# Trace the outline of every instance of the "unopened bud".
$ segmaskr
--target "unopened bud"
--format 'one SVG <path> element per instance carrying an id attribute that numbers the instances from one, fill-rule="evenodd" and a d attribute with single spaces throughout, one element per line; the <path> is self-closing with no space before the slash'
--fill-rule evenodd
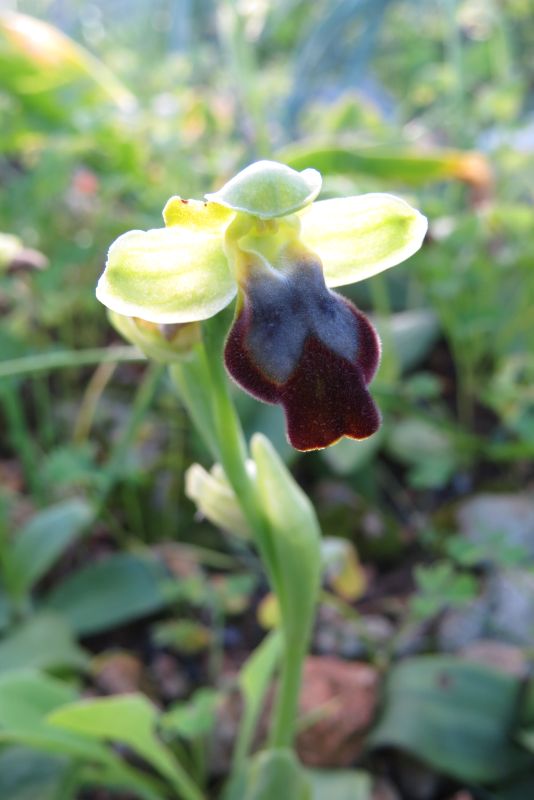
<path id="1" fill-rule="evenodd" d="M 181 361 L 190 356 L 195 345 L 200 341 L 201 335 L 200 322 L 165 324 L 158 324 L 134 317 L 129 317 L 110 311 L 109 318 L 114 327 L 125 339 L 138 347 L 147 357 L 163 363 L 170 363 Z"/>

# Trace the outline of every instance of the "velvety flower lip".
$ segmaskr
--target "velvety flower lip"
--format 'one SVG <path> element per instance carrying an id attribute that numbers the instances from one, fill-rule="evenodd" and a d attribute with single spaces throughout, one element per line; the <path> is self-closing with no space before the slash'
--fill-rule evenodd
<path id="1" fill-rule="evenodd" d="M 225 361 L 228 372 L 243 389 L 264 402 L 282 404 L 286 415 L 288 439 L 295 449 L 306 451 L 327 447 L 345 436 L 362 440 L 376 432 L 380 424 L 380 414 L 367 388 L 377 369 L 380 356 L 380 344 L 376 332 L 367 318 L 349 301 L 326 288 L 320 262 L 305 257 L 293 265 L 289 274 L 252 274 L 243 290 L 241 306 L 225 344 Z"/>

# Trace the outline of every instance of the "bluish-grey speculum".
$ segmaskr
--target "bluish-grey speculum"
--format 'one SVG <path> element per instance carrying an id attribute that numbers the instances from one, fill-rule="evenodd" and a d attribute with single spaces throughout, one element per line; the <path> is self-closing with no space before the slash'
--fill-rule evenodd
<path id="1" fill-rule="evenodd" d="M 294 371 L 301 356 L 306 338 L 312 335 L 334 352 L 350 361 L 355 359 L 358 346 L 358 334 L 356 321 L 344 301 L 326 287 L 320 263 L 307 261 L 295 264 L 286 272 L 253 273 L 247 283 L 246 292 L 252 313 L 251 322 L 247 337 L 247 346 L 255 362 L 264 375 L 277 383 L 284 383 Z"/>

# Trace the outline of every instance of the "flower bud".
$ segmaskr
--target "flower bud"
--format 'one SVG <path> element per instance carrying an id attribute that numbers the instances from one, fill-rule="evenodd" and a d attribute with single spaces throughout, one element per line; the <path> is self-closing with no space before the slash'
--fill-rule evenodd
<path id="1" fill-rule="evenodd" d="M 125 316 L 109 310 L 109 318 L 114 327 L 125 339 L 139 348 L 147 357 L 163 363 L 171 363 L 184 360 L 191 355 L 194 347 L 201 339 L 201 329 L 200 322 L 164 324 L 153 323 L 139 318 Z"/>

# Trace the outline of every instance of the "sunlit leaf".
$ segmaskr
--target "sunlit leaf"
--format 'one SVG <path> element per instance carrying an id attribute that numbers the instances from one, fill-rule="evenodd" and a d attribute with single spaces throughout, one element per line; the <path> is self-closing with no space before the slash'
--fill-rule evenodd
<path id="1" fill-rule="evenodd" d="M 35 94 L 56 89 L 64 85 L 81 81 L 88 81 L 98 89 L 100 98 L 107 97 L 123 109 L 130 109 L 135 106 L 134 97 L 106 66 L 57 28 L 42 20 L 27 15 L 4 11 L 0 16 L 0 69 L 9 86 L 19 93 Z"/>
<path id="2" fill-rule="evenodd" d="M 284 149 L 278 156 L 295 169 L 301 169 L 312 166 L 321 171 L 323 175 L 339 174 L 344 175 L 367 175 L 381 179 L 417 185 L 438 181 L 456 179 L 479 186 L 487 186 L 491 181 L 491 171 L 487 160 L 482 154 L 475 151 L 438 150 L 425 153 L 380 147 L 366 147 L 356 144 L 352 147 L 343 147 L 336 144 L 323 144 L 303 143 Z"/>
<path id="3" fill-rule="evenodd" d="M 158 719 L 157 709 L 143 695 L 123 695 L 125 696 L 85 700 L 61 707 L 47 717 L 50 725 L 99 740 L 120 742 L 126 744 L 149 763 L 181 792 L 184 785 L 191 786 L 191 791 L 187 796 L 202 799 L 202 795 L 194 786 L 185 772 L 167 748 L 156 737 L 155 730 Z"/>

